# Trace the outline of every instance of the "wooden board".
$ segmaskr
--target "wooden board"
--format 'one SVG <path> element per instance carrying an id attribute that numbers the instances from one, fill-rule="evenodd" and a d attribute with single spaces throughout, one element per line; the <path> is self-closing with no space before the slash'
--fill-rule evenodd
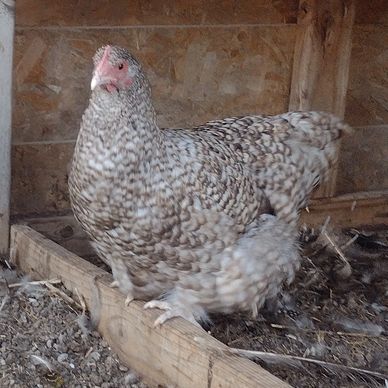
<path id="1" fill-rule="evenodd" d="M 96 254 L 89 242 L 86 234 L 79 223 L 76 220 L 72 214 L 68 215 L 30 218 L 18 221 L 18 223 L 30 226 L 36 231 L 42 234 L 46 237 L 79 256 L 84 257 L 95 256 Z"/>
<path id="2" fill-rule="evenodd" d="M 289 107 L 290 110 L 321 110 L 333 113 L 340 117 L 344 117 L 352 40 L 352 30 L 355 14 L 355 4 L 353 0 L 304 0 L 300 2 L 298 19 L 299 31 L 296 39 Z M 316 197 L 332 196 L 335 191 L 336 173 L 337 167 L 333 166 L 330 178 L 326 184 L 322 185 Z"/>
<path id="3" fill-rule="evenodd" d="M 11 135 L 12 131 L 11 127 L 12 97 L 12 70 L 13 48 L 14 22 L 14 0 L 8 0 L 4 1 L 0 1 L 0 140 L 0 236 L 0 255 L 8 253 L 9 237 L 10 194 L 11 176 Z"/>
<path id="4" fill-rule="evenodd" d="M 310 202 L 309 208 L 309 212 L 303 210 L 301 216 L 301 223 L 305 223 L 310 226 L 321 226 L 329 215 L 333 224 L 342 227 L 357 227 L 367 225 L 371 225 L 388 224 L 388 191 L 376 191 L 374 192 L 362 192 L 334 197 L 328 198 L 315 199 Z M 74 253 L 82 257 L 95 256 L 96 254 L 91 246 L 87 241 L 87 237 L 80 225 L 70 213 L 69 215 L 28 218 L 17 221 L 29 226 L 40 233 Z"/>
<path id="5" fill-rule="evenodd" d="M 388 191 L 377 191 L 375 192 L 362 192 L 344 195 L 336 197 L 316 200 L 312 201 L 308 212 L 304 210 L 301 216 L 301 221 L 311 226 L 318 226 L 323 224 L 328 216 L 330 216 L 332 224 L 341 227 L 353 227 L 371 225 L 388 225 Z"/>
<path id="6" fill-rule="evenodd" d="M 67 289 L 73 292 L 77 289 L 84 298 L 89 309 L 93 309 L 95 315 L 99 316 L 98 330 L 123 362 L 135 370 L 152 386 L 163 385 L 194 388 L 209 387 L 231 388 L 240 387 L 290 387 L 283 382 L 251 361 L 227 354 L 228 347 L 215 339 L 199 328 L 182 319 L 174 319 L 159 328 L 154 328 L 153 323 L 160 312 L 143 310 L 143 302 L 133 301 L 128 307 L 124 307 L 124 296 L 118 291 L 109 287 L 112 278 L 109 274 L 61 247 L 27 226 L 21 225 L 12 225 L 11 233 L 12 261 L 23 271 L 29 274 L 35 279 L 60 278 Z"/>

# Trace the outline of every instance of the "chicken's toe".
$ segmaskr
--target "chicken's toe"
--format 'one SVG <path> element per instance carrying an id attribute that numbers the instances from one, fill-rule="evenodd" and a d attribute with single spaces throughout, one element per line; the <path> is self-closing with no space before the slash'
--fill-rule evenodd
<path id="1" fill-rule="evenodd" d="M 118 288 L 119 286 L 119 282 L 116 280 L 112 281 L 109 285 L 109 287 L 114 288 Z"/>
<path id="2" fill-rule="evenodd" d="M 165 301 L 155 300 L 151 300 L 144 305 L 144 309 L 158 308 L 166 311 L 156 319 L 154 323 L 154 328 L 163 324 L 168 320 L 175 317 L 181 317 L 186 320 L 196 325 L 197 326 L 201 327 L 194 317 L 191 311 L 181 306 L 176 306 L 170 303 Z"/>
<path id="3" fill-rule="evenodd" d="M 130 293 L 128 293 L 125 300 L 125 306 L 128 306 L 134 299 L 133 295 Z"/>
<path id="4" fill-rule="evenodd" d="M 148 309 L 157 308 L 163 310 L 171 310 L 171 306 L 169 302 L 158 300 L 151 300 L 144 305 L 144 309 Z"/>

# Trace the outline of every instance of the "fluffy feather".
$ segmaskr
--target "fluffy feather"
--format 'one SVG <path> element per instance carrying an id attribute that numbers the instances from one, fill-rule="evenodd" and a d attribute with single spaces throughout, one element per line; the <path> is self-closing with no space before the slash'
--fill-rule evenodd
<path id="1" fill-rule="evenodd" d="M 207 312 L 228 312 L 251 309 L 256 312 L 266 298 L 274 297 L 285 280 L 291 281 L 299 264 L 295 227 L 300 209 L 305 206 L 314 187 L 326 177 L 328 169 L 336 160 L 338 141 L 348 126 L 329 113 L 309 112 L 294 112 L 276 116 L 257 116 L 235 117 L 213 121 L 192 129 L 160 129 L 157 125 L 149 84 L 139 62 L 123 48 L 107 46 L 98 50 L 94 58 L 95 67 L 89 104 L 84 114 L 75 150 L 69 182 L 72 205 L 76 216 L 90 237 L 99 256 L 111 266 L 115 282 L 128 297 L 146 299 L 163 298 L 145 305 L 167 310 L 156 323 L 178 315 L 193 321 L 205 318 Z M 261 215 L 272 212 L 277 216 Z"/>

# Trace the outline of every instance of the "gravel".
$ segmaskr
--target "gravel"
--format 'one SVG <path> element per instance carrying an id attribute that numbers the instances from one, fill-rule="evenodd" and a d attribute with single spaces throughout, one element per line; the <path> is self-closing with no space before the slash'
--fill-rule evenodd
<path id="1" fill-rule="evenodd" d="M 45 287 L 40 285 L 31 285 L 27 278 L 22 278 L 14 271 L 6 269 L 0 269 L 0 387 L 72 387 L 76 388 L 87 387 L 100 388 L 119 387 L 146 388 L 145 384 L 140 381 L 135 373 L 122 364 L 106 342 L 100 337 L 99 333 L 88 328 L 89 320 L 75 305 L 70 305 Z M 9 288 L 9 284 L 19 283 L 22 285 Z M 60 291 L 67 292 L 62 287 Z"/>

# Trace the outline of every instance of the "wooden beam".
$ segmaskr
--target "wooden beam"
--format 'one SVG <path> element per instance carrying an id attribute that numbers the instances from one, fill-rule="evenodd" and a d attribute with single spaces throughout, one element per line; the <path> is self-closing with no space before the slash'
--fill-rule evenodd
<path id="1" fill-rule="evenodd" d="M 134 301 L 126 308 L 124 304 L 124 296 L 118 291 L 109 287 L 112 278 L 108 273 L 71 253 L 27 226 L 13 225 L 11 229 L 11 249 L 13 262 L 23 271 L 29 274 L 35 279 L 60 278 L 67 289 L 73 292 L 77 290 L 84 297 L 89 309 L 99 316 L 98 330 L 123 362 L 135 370 L 150 384 L 154 386 L 163 384 L 171 386 L 196 388 L 201 387 L 223 388 L 230 387 L 288 387 L 290 386 L 251 361 L 227 354 L 228 347 L 221 343 L 199 328 L 182 319 L 174 319 L 159 328 L 154 328 L 153 323 L 160 312 L 144 310 L 142 302 Z"/>
<path id="2" fill-rule="evenodd" d="M 301 215 L 301 223 L 305 223 L 310 226 L 321 226 L 330 215 L 332 224 L 341 227 L 348 227 L 388 225 L 388 191 L 377 191 L 375 192 L 362 192 L 344 195 L 336 197 L 312 200 L 309 207 L 309 212 L 303 211 Z"/>
<path id="3" fill-rule="evenodd" d="M 301 215 L 301 223 L 305 223 L 311 226 L 317 226 L 322 224 L 329 215 L 331 217 L 332 223 L 340 227 L 352 227 L 383 224 L 388 225 L 388 191 L 375 191 L 373 192 L 361 192 L 343 195 L 335 197 L 314 199 L 310 201 L 309 208 L 309 213 L 304 210 Z M 79 256 L 86 257 L 96 256 L 95 252 L 89 243 L 86 235 L 79 224 L 72 215 L 64 215 L 60 216 L 38 217 L 20 219 L 16 222 L 20 224 L 26 225 Z"/>
<path id="4" fill-rule="evenodd" d="M 96 254 L 89 242 L 86 234 L 73 215 L 64 215 L 60 216 L 40 217 L 33 217 L 19 220 L 18 223 L 32 227 L 36 231 L 70 251 L 81 257 L 96 256 Z"/>
<path id="5" fill-rule="evenodd" d="M 14 25 L 14 8 L 15 4 L 14 0 L 0 0 L 0 98 L 0 194 L 0 255 L 8 254 L 9 242 L 9 217 L 11 173 L 11 136 L 12 98 L 12 71 L 13 49 Z"/>
<path id="6" fill-rule="evenodd" d="M 290 95 L 289 110 L 321 110 L 331 112 L 342 118 L 344 117 L 352 38 L 352 30 L 355 14 L 355 0 L 300 0 L 298 19 L 299 31 L 297 36 L 294 54 L 294 61 Z M 334 196 L 337 166 L 333 166 L 329 179 L 314 196 L 316 197 Z"/>

